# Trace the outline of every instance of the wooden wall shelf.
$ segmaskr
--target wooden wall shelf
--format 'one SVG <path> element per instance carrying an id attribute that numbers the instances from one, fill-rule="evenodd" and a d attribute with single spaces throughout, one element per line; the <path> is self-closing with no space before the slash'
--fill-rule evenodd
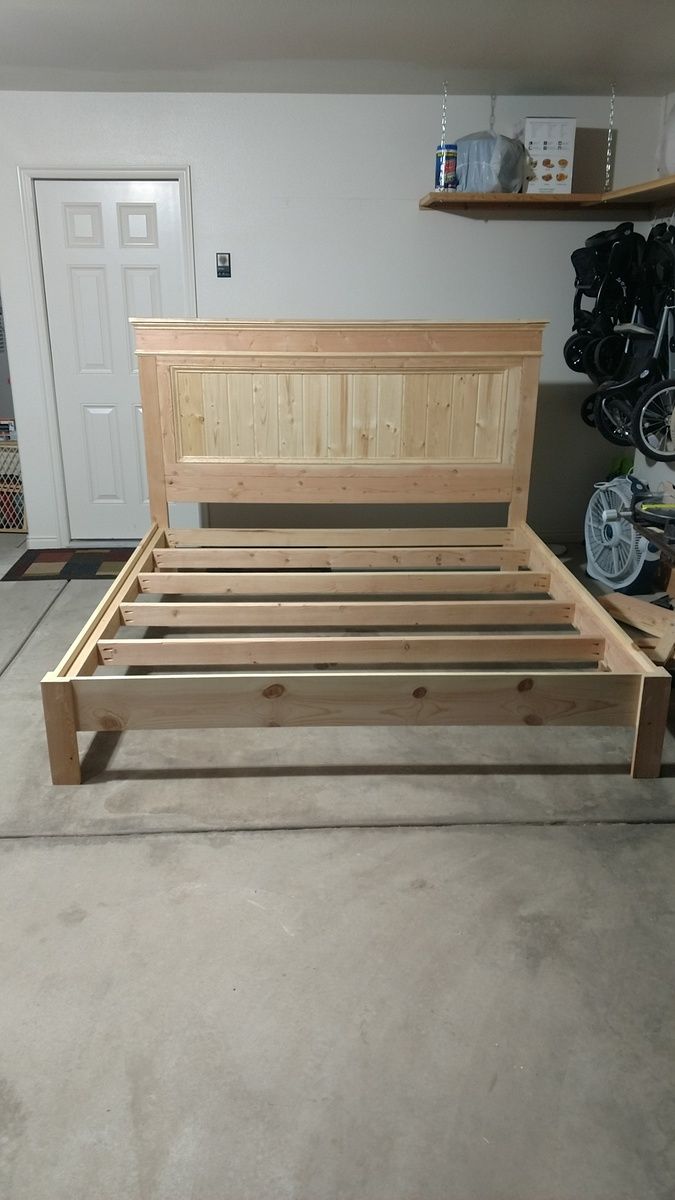
<path id="1" fill-rule="evenodd" d="M 621 219 L 648 220 L 662 213 L 669 214 L 675 207 L 675 174 L 659 179 L 604 193 L 538 194 L 526 194 L 450 192 L 430 192 L 420 200 L 419 208 L 447 212 L 476 219 L 540 219 L 617 220 Z"/>

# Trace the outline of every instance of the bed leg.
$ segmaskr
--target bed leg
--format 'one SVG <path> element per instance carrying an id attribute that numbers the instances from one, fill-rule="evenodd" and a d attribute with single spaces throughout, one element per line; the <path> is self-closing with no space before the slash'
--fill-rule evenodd
<path id="1" fill-rule="evenodd" d="M 660 773 L 662 753 L 671 689 L 671 680 L 667 672 L 655 676 L 645 675 L 643 678 L 635 732 L 631 773 L 634 778 L 657 778 Z"/>
<path id="2" fill-rule="evenodd" d="M 80 784 L 81 778 L 73 690 L 70 682 L 48 674 L 43 680 L 41 685 L 44 715 L 52 782 L 56 784 L 67 785 Z"/>

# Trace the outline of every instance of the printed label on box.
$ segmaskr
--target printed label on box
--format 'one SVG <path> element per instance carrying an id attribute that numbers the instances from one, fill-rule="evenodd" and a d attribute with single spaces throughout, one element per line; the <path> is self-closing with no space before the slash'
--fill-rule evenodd
<path id="1" fill-rule="evenodd" d="M 527 184 L 527 193 L 568 193 L 572 191 L 572 181 L 576 120 L 556 117 L 537 118 L 527 117 L 517 133 L 523 142 L 531 160 L 531 173 L 534 177 Z"/>

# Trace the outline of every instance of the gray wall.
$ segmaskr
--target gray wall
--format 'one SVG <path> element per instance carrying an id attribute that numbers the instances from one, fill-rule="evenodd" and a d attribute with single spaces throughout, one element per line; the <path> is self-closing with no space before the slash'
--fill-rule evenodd
<path id="1" fill-rule="evenodd" d="M 2 306 L 2 299 L 0 296 L 0 419 L 14 416 L 9 368 L 9 363 L 4 326 Z"/>

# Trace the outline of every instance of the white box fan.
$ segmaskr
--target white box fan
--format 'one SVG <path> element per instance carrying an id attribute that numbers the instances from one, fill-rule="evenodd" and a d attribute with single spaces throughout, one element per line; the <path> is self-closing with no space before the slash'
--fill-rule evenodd
<path id="1" fill-rule="evenodd" d="M 633 496 L 630 479 L 626 476 L 619 476 L 610 481 L 596 484 L 587 509 L 584 525 L 588 575 L 613 590 L 638 590 L 641 583 L 648 591 L 661 552 L 634 528 L 623 514 L 630 513 Z"/>

